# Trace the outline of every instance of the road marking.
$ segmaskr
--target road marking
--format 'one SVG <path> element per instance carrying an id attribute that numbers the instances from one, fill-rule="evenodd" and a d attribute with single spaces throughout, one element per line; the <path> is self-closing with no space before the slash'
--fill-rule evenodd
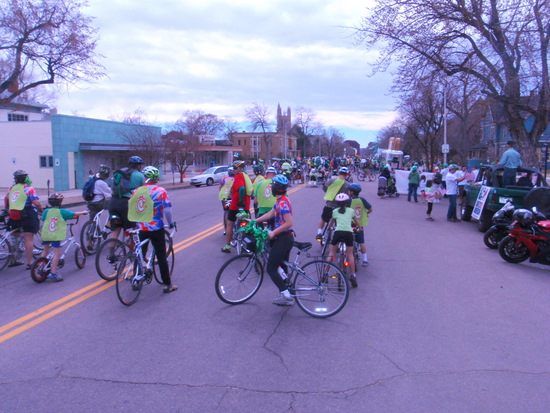
<path id="1" fill-rule="evenodd" d="M 13 321 L 3 326 L 0 326 L 0 344 L 59 314 L 92 297 L 105 290 L 114 286 L 117 282 L 100 280 L 89 285 L 47 305 Z M 219 231 L 223 228 L 223 224 L 220 223 L 174 245 L 174 254 L 181 251 L 210 236 Z M 287 191 L 291 194 L 306 186 L 304 183 Z"/>

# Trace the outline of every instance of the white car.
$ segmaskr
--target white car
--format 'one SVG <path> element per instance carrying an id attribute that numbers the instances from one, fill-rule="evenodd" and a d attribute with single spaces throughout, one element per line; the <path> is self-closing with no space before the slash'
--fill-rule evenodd
<path id="1" fill-rule="evenodd" d="M 190 184 L 198 187 L 204 185 L 210 186 L 215 183 L 219 183 L 224 177 L 228 176 L 228 166 L 216 166 L 208 169 L 201 174 L 194 177 L 190 179 Z"/>

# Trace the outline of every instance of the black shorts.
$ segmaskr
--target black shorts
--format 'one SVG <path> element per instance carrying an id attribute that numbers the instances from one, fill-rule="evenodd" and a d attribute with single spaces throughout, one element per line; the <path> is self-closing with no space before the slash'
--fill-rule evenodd
<path id="1" fill-rule="evenodd" d="M 227 218 L 228 221 L 235 222 L 237 218 L 238 210 L 233 210 L 229 209 L 228 211 Z"/>
<path id="2" fill-rule="evenodd" d="M 323 209 L 321 217 L 324 222 L 328 223 L 332 218 L 333 208 L 331 207 L 325 206 Z"/>
<path id="3" fill-rule="evenodd" d="M 128 220 L 128 204 L 129 198 L 123 197 L 121 198 L 113 196 L 110 201 L 109 208 L 109 213 L 111 218 L 114 215 L 118 216 L 120 220 L 112 220 L 111 224 L 111 229 L 115 229 L 119 228 L 128 229 L 135 227 L 135 223 Z"/>
<path id="4" fill-rule="evenodd" d="M 346 246 L 351 247 L 353 246 L 354 238 L 353 232 L 349 231 L 335 231 L 332 238 L 331 245 L 336 245 L 340 242 L 344 242 Z"/>
<path id="5" fill-rule="evenodd" d="M 38 216 L 34 208 L 30 207 L 25 207 L 23 211 L 23 215 L 24 217 L 20 220 L 16 220 L 8 219 L 7 225 L 10 230 L 13 229 L 21 228 L 23 233 L 24 232 L 35 234 L 39 232 L 40 226 Z"/>

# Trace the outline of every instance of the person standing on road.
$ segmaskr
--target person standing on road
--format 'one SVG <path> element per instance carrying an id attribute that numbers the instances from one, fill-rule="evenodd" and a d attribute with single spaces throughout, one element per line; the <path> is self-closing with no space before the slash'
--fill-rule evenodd
<path id="1" fill-rule="evenodd" d="M 87 202 L 87 206 L 89 211 L 89 219 L 92 220 L 94 219 L 97 213 L 104 209 L 108 208 L 108 204 L 107 200 L 112 196 L 112 191 L 108 184 L 104 181 L 109 178 L 110 172 L 110 168 L 105 165 L 100 165 L 99 172 L 92 178 L 96 180 L 95 181 L 93 191 L 94 197 L 91 201 Z"/>
<path id="2" fill-rule="evenodd" d="M 503 154 L 500 160 L 499 164 L 504 167 L 503 176 L 503 187 L 516 184 L 516 176 L 517 168 L 523 166 L 523 163 L 521 159 L 521 156 L 518 151 L 514 149 L 515 142 L 510 140 L 506 145 L 506 150 Z"/>
<path id="3" fill-rule="evenodd" d="M 172 216 L 172 206 L 167 193 L 165 189 L 157 184 L 160 177 L 159 170 L 153 166 L 148 166 L 143 169 L 143 175 L 147 179 L 145 185 L 141 186 L 133 191 L 132 195 L 128 202 L 128 220 L 136 223 L 140 231 L 139 236 L 141 241 L 149 239 L 155 251 L 155 256 L 158 263 L 161 276 L 164 286 L 163 293 L 171 293 L 179 288 L 171 282 L 170 271 L 166 255 L 166 246 L 163 215 L 171 229 L 175 226 Z M 143 248 L 143 253 L 146 257 L 147 247 L 147 243 Z"/>
<path id="4" fill-rule="evenodd" d="M 416 165 L 412 167 L 410 172 L 408 176 L 409 183 L 408 188 L 408 202 L 411 202 L 411 195 L 414 195 L 414 202 L 418 204 L 417 193 L 418 188 L 420 181 L 420 176 L 418 171 L 418 167 Z"/>
<path id="5" fill-rule="evenodd" d="M 266 178 L 258 186 L 255 193 L 255 202 L 257 202 L 258 208 L 258 212 L 256 218 L 260 217 L 265 214 L 269 212 L 273 207 L 275 205 L 276 199 L 272 192 L 272 182 L 273 178 L 277 175 L 275 168 L 269 167 L 266 171 Z M 270 227 L 273 227 L 273 222 L 269 221 Z"/>
<path id="6" fill-rule="evenodd" d="M 458 191 L 458 183 L 465 179 L 465 176 L 459 177 L 457 173 L 458 167 L 454 164 L 449 165 L 449 171 L 446 175 L 445 179 L 446 185 L 446 194 L 449 200 L 449 206 L 447 216 L 447 220 L 450 222 L 459 222 L 456 212 Z"/>
<path id="7" fill-rule="evenodd" d="M 228 169 L 228 175 L 222 178 L 220 182 L 219 189 L 219 200 L 221 201 L 223 212 L 224 236 L 226 235 L 227 227 L 227 216 L 230 202 L 231 198 L 231 191 L 234 180 L 234 169 L 231 165 Z"/>

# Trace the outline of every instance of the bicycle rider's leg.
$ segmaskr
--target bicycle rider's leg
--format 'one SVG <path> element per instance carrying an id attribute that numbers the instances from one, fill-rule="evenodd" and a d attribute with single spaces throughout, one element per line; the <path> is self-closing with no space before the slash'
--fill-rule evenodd
<path id="1" fill-rule="evenodd" d="M 33 242 L 34 233 L 28 232 L 24 232 L 23 235 L 25 243 L 26 257 L 27 263 L 28 265 L 32 265 L 33 261 L 33 251 L 34 247 Z"/>
<path id="2" fill-rule="evenodd" d="M 227 216 L 228 224 L 226 231 L 226 245 L 222 248 L 222 252 L 230 252 L 230 245 L 232 237 L 233 237 L 234 225 L 238 211 L 236 210 L 232 210 L 230 209 Z"/>
<path id="3" fill-rule="evenodd" d="M 355 236 L 355 240 L 360 246 L 362 256 L 363 266 L 369 265 L 368 264 L 367 253 L 366 246 L 364 238 L 364 229 L 361 231 L 356 232 Z"/>
<path id="4" fill-rule="evenodd" d="M 52 259 L 51 268 L 51 273 L 57 274 L 58 265 L 61 254 L 62 253 L 61 248 L 60 242 L 52 242 L 52 245 L 54 254 Z"/>
<path id="5" fill-rule="evenodd" d="M 319 236 L 322 234 L 325 224 L 329 222 L 332 217 L 332 213 L 333 209 L 331 207 L 325 206 L 324 207 L 322 213 L 321 218 L 318 225 L 317 239 L 319 239 Z"/>
<path id="6" fill-rule="evenodd" d="M 294 239 L 292 234 L 288 235 L 276 237 L 272 242 L 269 258 L 266 266 L 266 270 L 274 284 L 277 286 L 280 296 L 273 301 L 274 304 L 283 305 L 288 305 L 292 303 L 292 299 L 289 291 L 288 290 L 288 286 L 283 278 L 278 274 L 278 267 L 281 266 L 284 268 L 284 261 L 288 260 Z"/>
<path id="7" fill-rule="evenodd" d="M 140 240 L 149 239 L 153 246 L 155 251 L 156 258 L 158 263 L 161 276 L 163 282 L 165 286 L 171 286 L 171 281 L 169 267 L 166 256 L 166 245 L 165 241 L 164 228 L 156 231 L 140 231 Z M 143 250 L 144 255 L 146 254 L 146 250 Z M 146 247 L 147 245 L 143 246 Z"/>

